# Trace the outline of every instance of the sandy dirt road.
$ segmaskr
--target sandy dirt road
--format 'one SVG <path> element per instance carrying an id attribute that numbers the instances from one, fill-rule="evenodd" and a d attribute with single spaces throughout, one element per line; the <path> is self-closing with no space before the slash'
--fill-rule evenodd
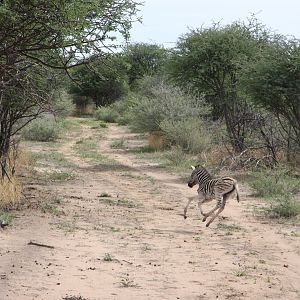
<path id="1" fill-rule="evenodd" d="M 54 210 L 45 212 L 31 208 L 17 212 L 12 226 L 0 232 L 0 299 L 20 300 L 35 299 L 101 300 L 106 299 L 279 299 L 289 300 L 300 299 L 300 234 L 299 225 L 280 224 L 253 216 L 253 206 L 259 205 L 259 201 L 251 196 L 248 188 L 241 184 L 241 203 L 231 200 L 220 217 L 207 229 L 202 222 L 194 203 L 191 207 L 185 221 L 181 215 L 188 196 L 196 195 L 196 189 L 191 189 L 177 176 L 160 167 L 156 163 L 138 158 L 131 150 L 141 146 L 144 142 L 138 135 L 131 133 L 125 128 L 111 124 L 98 143 L 97 150 L 108 159 L 99 162 L 82 158 L 74 149 L 76 142 L 93 135 L 93 129 L 83 125 L 76 132 L 72 132 L 53 149 L 65 157 L 70 163 L 75 179 L 61 182 L 40 182 L 36 179 L 27 182 L 26 191 L 35 197 L 46 197 L 38 201 L 48 201 L 54 194 L 57 204 Z M 121 138 L 126 141 L 128 149 L 113 149 L 110 144 Z M 28 245 L 31 240 L 55 247 L 51 248 Z"/>

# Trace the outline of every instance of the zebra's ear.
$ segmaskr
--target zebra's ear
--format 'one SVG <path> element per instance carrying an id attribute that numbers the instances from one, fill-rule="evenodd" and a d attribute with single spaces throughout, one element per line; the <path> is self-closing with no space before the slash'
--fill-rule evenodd
<path id="1" fill-rule="evenodd" d="M 195 167 L 193 166 L 191 166 L 192 170 L 195 170 Z"/>

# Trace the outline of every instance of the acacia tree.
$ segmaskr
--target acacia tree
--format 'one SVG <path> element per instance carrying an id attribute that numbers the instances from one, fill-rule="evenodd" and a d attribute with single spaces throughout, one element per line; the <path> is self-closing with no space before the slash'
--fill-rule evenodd
<path id="1" fill-rule="evenodd" d="M 7 160 L 12 136 L 25 124 L 34 118 L 48 106 L 51 99 L 51 89 L 47 88 L 50 69 L 62 69 L 67 70 L 81 64 L 86 64 L 94 53 L 105 55 L 108 49 L 115 47 L 114 36 L 117 31 L 126 39 L 128 36 L 130 27 L 137 10 L 137 3 L 133 0 L 107 0 L 103 1 L 95 0 L 88 1 L 74 0 L 2 0 L 0 4 L 0 133 L 0 161 L 2 173 L 2 178 L 7 172 Z"/>
<path id="2" fill-rule="evenodd" d="M 72 77 L 76 83 L 71 84 L 70 92 L 74 95 L 75 104 L 81 104 L 83 99 L 89 98 L 95 103 L 96 107 L 107 105 L 115 101 L 125 94 L 128 90 L 127 66 L 121 54 L 113 54 L 106 57 L 105 61 L 101 58 L 94 58 L 92 62 L 88 65 L 83 65 L 73 70 Z"/>
<path id="3" fill-rule="evenodd" d="M 128 65 L 128 70 L 127 72 L 130 86 L 134 86 L 137 80 L 142 78 L 144 76 L 151 76 L 159 72 L 161 68 L 167 57 L 167 52 L 164 48 L 156 44 L 138 43 L 128 45 L 124 52 L 124 58 Z"/>
<path id="4" fill-rule="evenodd" d="M 237 23 L 223 27 L 218 24 L 216 24 L 210 28 L 202 28 L 190 31 L 189 33 L 180 38 L 173 55 L 169 63 L 169 71 L 171 76 L 176 83 L 188 91 L 197 95 L 204 94 L 206 101 L 212 105 L 212 114 L 214 119 L 224 118 L 226 125 L 228 135 L 232 146 L 235 151 L 240 152 L 245 149 L 245 136 L 253 117 L 246 95 L 240 92 L 239 87 L 239 78 L 244 66 L 255 57 L 256 52 L 260 51 L 260 47 L 264 45 L 266 37 L 266 32 L 258 28 L 257 23 L 250 22 L 248 25 Z"/>
<path id="5" fill-rule="evenodd" d="M 277 118 L 285 135 L 287 142 L 288 150 L 295 149 L 300 152 L 300 41 L 295 39 L 289 39 L 282 37 L 277 38 L 271 41 L 268 48 L 264 51 L 263 55 L 250 66 L 247 73 L 245 74 L 243 82 L 246 86 L 246 90 L 252 95 L 252 100 L 257 104 L 273 113 Z"/>

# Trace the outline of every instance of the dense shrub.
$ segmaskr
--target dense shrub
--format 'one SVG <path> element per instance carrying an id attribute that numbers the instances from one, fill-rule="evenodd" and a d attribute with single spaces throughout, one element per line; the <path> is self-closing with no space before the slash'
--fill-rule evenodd
<path id="1" fill-rule="evenodd" d="M 294 217 L 300 214 L 300 206 L 298 202 L 292 198 L 288 197 L 278 197 L 280 198 L 275 198 L 272 202 L 270 208 L 267 209 L 268 214 L 272 217 L 279 218 L 289 218 Z"/>
<path id="2" fill-rule="evenodd" d="M 160 125 L 164 120 L 178 121 L 178 122 L 186 119 L 195 117 L 196 118 L 200 116 L 206 108 L 204 107 L 202 99 L 196 99 L 186 95 L 179 89 L 169 85 L 162 81 L 153 85 L 150 84 L 152 79 L 149 79 L 150 83 L 146 81 L 149 85 L 140 97 L 137 97 L 135 106 L 132 107 L 131 112 L 132 119 L 131 120 L 131 124 L 134 129 L 141 132 L 149 132 L 159 130 L 161 129 Z"/>
<path id="3" fill-rule="evenodd" d="M 300 187 L 300 183 L 299 178 L 294 177 L 289 174 L 289 170 L 283 167 L 279 167 L 275 169 L 269 169 L 254 173 L 254 179 L 250 184 L 253 189 L 257 192 L 257 195 L 264 197 L 270 200 L 270 205 L 266 208 L 266 212 L 273 217 L 283 217 L 287 218 L 295 216 L 300 214 L 300 204 L 294 199 L 294 195 Z"/>
<path id="4" fill-rule="evenodd" d="M 192 153 L 200 153 L 208 150 L 211 146 L 212 141 L 209 133 L 206 126 L 200 118 L 189 118 L 189 119 L 177 121 L 169 120 L 164 120 L 160 125 L 160 127 L 165 134 L 167 140 L 172 144 L 178 145 L 182 147 L 186 151 Z"/>
<path id="5" fill-rule="evenodd" d="M 55 115 L 63 118 L 71 115 L 75 110 L 75 106 L 73 102 L 72 97 L 67 92 L 63 90 L 62 92 L 61 90 L 55 100 L 54 109 Z"/>
<path id="6" fill-rule="evenodd" d="M 33 121 L 28 125 L 28 126 L 24 128 L 22 132 L 22 136 L 27 140 L 37 141 L 41 141 L 45 142 L 52 141 L 56 140 L 58 138 L 61 131 L 61 127 L 60 123 L 56 122 L 55 120 L 47 119 L 37 119 Z"/>
<path id="7" fill-rule="evenodd" d="M 134 93 L 129 93 L 127 96 L 118 101 L 117 101 L 110 106 L 118 115 L 117 119 L 116 117 L 116 122 L 121 125 L 126 125 L 130 124 L 131 120 L 131 109 L 137 102 L 137 95 Z"/>
<path id="8" fill-rule="evenodd" d="M 111 107 L 100 107 L 95 111 L 94 116 L 96 120 L 101 120 L 107 122 L 113 123 L 117 121 L 117 119 L 119 116 L 118 112 L 117 112 Z"/>
<path id="9" fill-rule="evenodd" d="M 283 167 L 278 167 L 273 169 L 268 169 L 253 173 L 254 179 L 250 183 L 251 187 L 256 191 L 258 196 L 266 197 L 285 196 L 294 195 L 300 187 L 300 179 L 289 175 L 289 170 Z"/>

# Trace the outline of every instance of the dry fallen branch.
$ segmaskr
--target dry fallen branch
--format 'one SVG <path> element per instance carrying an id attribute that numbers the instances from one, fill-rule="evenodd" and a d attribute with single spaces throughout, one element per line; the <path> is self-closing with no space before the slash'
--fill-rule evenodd
<path id="1" fill-rule="evenodd" d="M 32 245 L 42 247 L 53 249 L 54 249 L 54 246 L 52 246 L 48 245 L 35 242 L 31 241 L 27 244 L 30 245 Z"/>

